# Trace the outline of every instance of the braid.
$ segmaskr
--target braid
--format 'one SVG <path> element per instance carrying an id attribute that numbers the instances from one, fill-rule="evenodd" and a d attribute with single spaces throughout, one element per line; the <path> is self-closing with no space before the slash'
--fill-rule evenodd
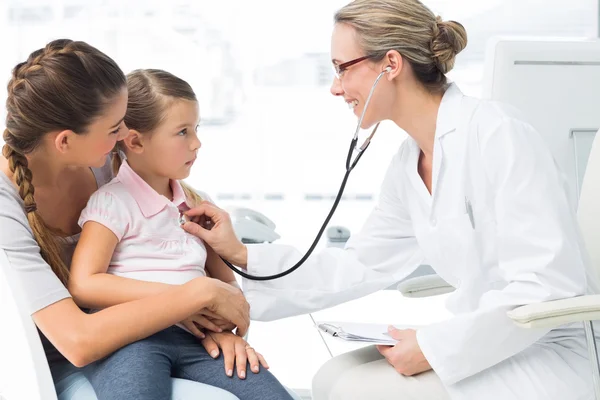
<path id="1" fill-rule="evenodd" d="M 16 183 L 19 188 L 19 196 L 23 199 L 27 213 L 37 211 L 37 208 L 34 197 L 34 193 L 35 191 L 32 182 L 32 174 L 28 167 L 28 162 L 26 157 L 13 149 L 8 143 L 3 148 L 3 155 L 9 162 L 10 171 L 14 174 L 14 178 Z M 9 130 L 6 130 L 4 136 L 8 136 L 5 134 Z"/>
<path id="2" fill-rule="evenodd" d="M 6 129 L 3 134 L 5 144 L 1 151 L 7 160 L 22 199 L 29 223 L 40 249 L 40 253 L 61 281 L 67 283 L 69 272 L 62 259 L 61 238 L 62 232 L 50 229 L 44 222 L 37 209 L 32 172 L 29 167 L 27 156 L 43 144 L 43 138 L 48 132 L 69 130 L 78 135 L 85 135 L 92 121 L 100 116 L 111 102 L 126 86 L 125 76 L 116 63 L 106 55 L 88 44 L 67 39 L 60 39 L 48 43 L 45 47 L 30 54 L 26 61 L 17 64 L 13 70 L 8 86 Z"/>
<path id="3" fill-rule="evenodd" d="M 41 254 L 44 259 L 51 267 L 53 271 L 63 283 L 67 283 L 69 275 L 69 271 L 61 257 L 61 249 L 52 231 L 48 228 L 39 214 L 35 200 L 34 195 L 35 190 L 32 181 L 32 173 L 28 166 L 28 162 L 26 157 L 18 152 L 9 144 L 11 136 L 7 128 L 2 135 L 6 141 L 1 152 L 8 161 L 10 170 L 13 174 L 19 190 L 19 194 L 23 201 L 28 221 L 33 232 L 35 238 L 39 245 Z"/>
<path id="4" fill-rule="evenodd" d="M 74 42 L 66 44 L 64 48 L 57 47 L 55 43 L 51 41 L 45 48 L 35 51 L 28 57 L 27 61 L 19 63 L 13 70 L 12 78 L 8 85 L 9 99 L 11 94 L 13 94 L 18 87 L 27 82 L 28 77 L 37 71 L 41 71 L 43 67 L 43 62 L 48 59 L 52 59 L 55 55 L 62 54 L 67 54 L 69 51 L 69 45 Z"/>

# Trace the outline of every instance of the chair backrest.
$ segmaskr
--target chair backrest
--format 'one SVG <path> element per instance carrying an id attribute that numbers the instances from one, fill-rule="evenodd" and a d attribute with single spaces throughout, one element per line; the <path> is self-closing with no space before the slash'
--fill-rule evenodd
<path id="1" fill-rule="evenodd" d="M 0 397 L 8 400 L 15 399 L 40 400 L 57 400 L 50 371 L 37 329 L 31 317 L 22 305 L 24 303 L 20 287 L 14 283 L 13 275 L 4 251 L 0 249 Z"/>
<path id="2" fill-rule="evenodd" d="M 577 205 L 589 153 L 594 137 L 600 126 L 599 100 L 600 96 L 600 40 L 565 39 L 496 38 L 487 43 L 483 87 L 483 97 L 501 101 L 512 105 L 522 111 L 526 120 L 536 128 L 546 140 L 557 162 L 568 178 L 572 205 Z"/>
<path id="3" fill-rule="evenodd" d="M 588 253 L 595 268 L 596 272 L 600 272 L 600 131 L 592 146 L 587 165 L 585 176 L 583 181 L 579 200 L 578 217 L 580 227 Z"/>

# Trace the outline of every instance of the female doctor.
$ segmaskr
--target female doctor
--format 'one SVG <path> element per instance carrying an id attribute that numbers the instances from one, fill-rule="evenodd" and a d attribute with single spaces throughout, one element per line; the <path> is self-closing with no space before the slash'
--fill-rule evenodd
<path id="1" fill-rule="evenodd" d="M 361 127 L 367 128 L 382 120 L 392 120 L 409 135 L 391 162 L 383 183 L 378 202 L 361 231 L 350 239 L 345 249 L 329 248 L 313 256 L 295 272 L 283 278 L 268 282 L 243 281 L 253 319 L 270 320 L 319 310 L 373 293 L 405 278 L 425 260 L 456 290 L 446 304 L 455 317 L 419 329 L 390 331 L 399 344 L 363 349 L 333 358 L 320 369 L 313 381 L 313 399 L 513 399 L 579 400 L 592 398 L 592 383 L 582 327 L 570 325 L 551 330 L 518 328 L 505 313 L 516 306 L 597 292 L 597 283 L 586 276 L 587 260 L 561 174 L 541 136 L 512 109 L 497 103 L 465 97 L 455 84 L 448 84 L 445 75 L 453 67 L 456 54 L 466 46 L 466 32 L 460 23 L 443 21 L 417 0 L 355 0 L 336 13 L 331 49 L 336 74 L 330 91 L 354 107 L 355 115 L 360 115 L 375 78 L 389 67 L 374 93 Z M 269 275 L 287 269 L 303 256 L 297 249 L 282 245 L 245 246 L 237 240 L 226 212 L 209 203 L 192 210 L 190 215 L 204 215 L 214 220 L 212 231 L 190 222 L 183 227 L 209 243 L 222 257 L 256 275 Z"/>

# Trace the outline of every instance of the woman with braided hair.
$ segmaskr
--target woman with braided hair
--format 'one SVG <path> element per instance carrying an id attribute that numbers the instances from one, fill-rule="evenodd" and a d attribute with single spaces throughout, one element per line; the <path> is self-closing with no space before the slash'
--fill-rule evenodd
<path id="1" fill-rule="evenodd" d="M 119 348 L 163 330 L 193 315 L 207 315 L 229 321 L 236 326 L 241 336 L 246 332 L 249 322 L 249 307 L 241 291 L 220 281 L 204 277 L 197 278 L 185 284 L 161 289 L 141 281 L 133 287 L 129 301 L 92 314 L 85 313 L 76 306 L 65 286 L 68 279 L 70 259 L 79 235 L 78 219 L 91 194 L 112 178 L 109 156 L 117 141 L 121 140 L 127 132 L 124 121 L 128 98 L 125 76 L 113 60 L 88 44 L 64 39 L 51 42 L 44 48 L 36 51 L 13 69 L 13 75 L 8 85 L 7 116 L 0 166 L 0 249 L 9 263 L 0 268 L 9 268 L 14 279 L 11 283 L 21 287 L 25 296 L 25 305 L 39 329 L 58 394 L 59 400 L 96 400 L 95 394 L 77 367 L 83 367 L 110 354 Z M 173 398 L 190 400 L 201 398 L 236 399 L 232 395 L 219 389 L 190 381 L 173 379 Z M 124 398 L 124 394 L 115 393 L 115 398 Z M 212 347 L 214 343 L 202 342 Z"/>

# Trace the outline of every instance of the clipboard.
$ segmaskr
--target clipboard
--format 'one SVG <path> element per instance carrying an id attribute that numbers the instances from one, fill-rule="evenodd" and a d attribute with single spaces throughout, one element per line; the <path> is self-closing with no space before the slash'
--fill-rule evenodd
<path id="1" fill-rule="evenodd" d="M 319 322 L 315 325 L 319 330 L 331 336 L 345 341 L 369 343 L 375 345 L 394 345 L 398 342 L 390 336 L 387 331 L 389 325 L 383 324 L 357 323 L 345 322 Z M 399 329 L 417 329 L 419 326 L 393 325 Z"/>

